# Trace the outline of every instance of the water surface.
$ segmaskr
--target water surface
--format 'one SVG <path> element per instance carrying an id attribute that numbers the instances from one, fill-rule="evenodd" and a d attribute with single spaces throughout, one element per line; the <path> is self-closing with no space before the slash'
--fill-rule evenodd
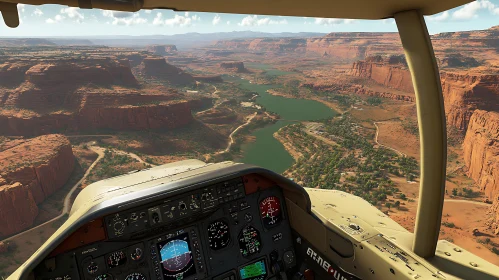
<path id="1" fill-rule="evenodd" d="M 236 77 L 225 76 L 224 80 L 236 83 L 243 89 L 258 93 L 259 97 L 256 99 L 256 103 L 266 108 L 267 112 L 272 112 L 278 114 L 282 119 L 275 123 L 260 129 L 255 130 L 251 135 L 256 137 L 255 141 L 242 145 L 243 156 L 239 161 L 245 163 L 257 165 L 272 170 L 277 173 L 282 173 L 294 163 L 292 156 L 286 151 L 284 147 L 278 140 L 273 137 L 273 134 L 283 127 L 295 121 L 310 121 L 330 118 L 336 115 L 336 112 L 325 105 L 317 101 L 304 99 L 297 99 L 271 95 L 266 90 L 278 87 L 278 85 L 260 85 L 251 83 L 247 80 Z"/>

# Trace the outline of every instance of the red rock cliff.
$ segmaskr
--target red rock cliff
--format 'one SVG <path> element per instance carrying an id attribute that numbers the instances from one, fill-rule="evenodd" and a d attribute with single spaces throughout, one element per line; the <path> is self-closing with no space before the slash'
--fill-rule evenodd
<path id="1" fill-rule="evenodd" d="M 468 124 L 473 113 L 477 109 L 491 111 L 498 110 L 499 106 L 499 75 L 466 74 L 448 73 L 440 73 L 444 100 L 445 109 L 447 117 L 447 123 L 461 130 L 466 131 Z"/>
<path id="2" fill-rule="evenodd" d="M 499 106 L 499 75 L 490 75 L 474 73 L 463 74 L 459 73 L 441 72 L 440 75 L 444 100 L 445 110 L 448 124 L 455 127 L 460 130 L 465 131 L 471 116 L 476 109 L 488 110 L 489 111 L 498 110 Z M 350 74 L 354 76 L 370 79 L 380 84 L 409 93 L 413 93 L 412 79 L 409 71 L 402 61 L 388 58 L 372 57 L 365 60 L 353 63 Z"/>
<path id="3" fill-rule="evenodd" d="M 165 58 L 152 57 L 148 57 L 143 60 L 141 67 L 142 72 L 146 77 L 159 79 L 164 80 L 176 85 L 184 85 L 196 83 L 194 79 L 190 74 L 186 73 L 181 69 L 177 67 L 166 62 Z"/>
<path id="4" fill-rule="evenodd" d="M 476 110 L 471 117 L 463 145 L 464 157 L 465 164 L 468 168 L 468 176 L 472 178 L 480 187 L 494 204 L 492 207 L 496 209 L 494 223 L 495 233 L 499 234 L 499 112 L 489 112 L 481 110 Z"/>
<path id="5" fill-rule="evenodd" d="M 67 138 L 61 135 L 45 135 L 22 142 L 18 145 L 12 146 L 0 152 L 0 225 L 0 237 L 11 235 L 30 227 L 38 213 L 37 205 L 65 184 L 73 170 L 75 161 L 71 146 Z"/>
<path id="6" fill-rule="evenodd" d="M 386 61 L 378 61 L 369 58 L 364 61 L 360 61 L 354 62 L 351 71 L 351 75 L 371 79 L 380 84 L 406 92 L 410 93 L 414 92 L 411 75 L 404 63 L 398 63 L 399 61 L 392 62 Z M 388 58 L 389 61 L 391 58 Z"/>
<path id="7" fill-rule="evenodd" d="M 155 105 L 155 104 L 136 106 L 129 105 L 110 107 L 84 106 L 78 115 L 78 128 L 81 130 L 104 129 L 123 130 L 136 130 L 159 129 L 172 129 L 187 125 L 193 120 L 189 101 L 180 101 L 176 102 L 172 102 Z"/>

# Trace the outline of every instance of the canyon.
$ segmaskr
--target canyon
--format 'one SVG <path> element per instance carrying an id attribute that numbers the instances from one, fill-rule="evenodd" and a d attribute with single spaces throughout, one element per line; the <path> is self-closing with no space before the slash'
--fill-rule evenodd
<path id="1" fill-rule="evenodd" d="M 464 160 L 468 170 L 468 174 L 480 187 L 487 197 L 493 204 L 491 212 L 493 216 L 490 224 L 495 234 L 499 234 L 499 141 L 499 112 L 489 112 L 481 110 L 475 110 L 471 117 L 463 144 Z"/>
<path id="2" fill-rule="evenodd" d="M 59 135 L 44 135 L 32 139 L 7 141 L 0 143 L 0 220 L 3 224 L 0 228 L 0 239 L 31 227 L 38 213 L 38 205 L 53 193 L 64 185 L 73 171 L 75 160 L 71 145 L 66 137 Z"/>
<path id="3" fill-rule="evenodd" d="M 80 58 L 69 53 L 62 59 L 26 60 L 19 61 L 7 60 L 0 64 L 0 135 L 35 136 L 55 132 L 75 133 L 82 131 L 93 131 L 105 129 L 117 130 L 139 130 L 172 129 L 187 125 L 193 120 L 191 110 L 201 106 L 207 99 L 203 97 L 185 97 L 168 84 L 191 85 L 195 83 L 193 76 L 166 62 L 164 58 L 145 56 L 135 53 L 115 56 Z M 148 78 L 165 82 L 165 85 L 141 85 L 132 72 L 132 64 L 135 72 L 142 73 Z M 221 79 L 215 76 L 200 78 L 214 80 Z"/>

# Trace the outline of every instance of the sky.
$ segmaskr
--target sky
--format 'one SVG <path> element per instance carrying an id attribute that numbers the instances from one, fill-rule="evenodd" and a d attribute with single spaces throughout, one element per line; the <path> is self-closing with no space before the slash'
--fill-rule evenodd
<path id="1" fill-rule="evenodd" d="M 6 26 L 2 21 L 0 25 L 0 36 L 38 37 L 63 36 L 120 35 L 168 35 L 194 32 L 205 33 L 239 31 L 284 32 L 350 32 L 354 31 L 367 32 L 382 32 L 397 31 L 394 19 L 376 20 L 360 20 L 270 16 L 254 15 L 222 14 L 190 12 L 175 12 L 168 10 L 144 10 L 134 13 L 98 10 L 84 10 L 77 8 L 58 5 L 50 5 L 34 6 L 18 4 L 21 23 L 19 27 L 13 29 Z M 499 0 L 479 0 L 460 7 L 431 16 L 426 17 L 428 27 L 430 34 L 445 32 L 486 29 L 499 24 Z"/>

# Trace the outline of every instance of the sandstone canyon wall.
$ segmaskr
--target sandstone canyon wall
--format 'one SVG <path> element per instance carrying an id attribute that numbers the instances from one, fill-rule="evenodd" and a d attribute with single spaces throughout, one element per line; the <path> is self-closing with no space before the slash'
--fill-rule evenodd
<path id="1" fill-rule="evenodd" d="M 444 99 L 444 103 L 448 124 L 464 132 L 467 128 L 471 116 L 476 109 L 491 111 L 499 110 L 499 75 L 492 74 L 441 72 L 440 74 Z M 412 79 L 409 70 L 400 63 L 390 63 L 387 59 L 369 58 L 365 60 L 353 63 L 350 74 L 354 76 L 368 79 L 385 86 L 409 93 L 413 93 Z M 394 96 L 392 93 L 393 99 L 408 100 L 407 98 Z M 370 92 L 370 90 L 362 89 L 358 93 Z M 414 97 L 408 99 L 413 101 Z"/>
<path id="2" fill-rule="evenodd" d="M 0 238 L 17 233 L 30 227 L 33 223 L 38 213 L 38 205 L 53 193 L 64 185 L 73 171 L 75 160 L 69 140 L 61 135 L 46 135 L 24 141 L 0 151 L 0 225 Z"/>
<path id="3" fill-rule="evenodd" d="M 403 58 L 396 59 L 397 56 L 388 57 L 386 60 L 379 56 L 365 58 L 367 60 L 354 62 L 351 71 L 351 75 L 371 79 L 380 84 L 406 92 L 410 93 L 414 92 L 413 88 L 411 75 Z"/>
<path id="4" fill-rule="evenodd" d="M 191 109 L 200 105 L 194 100 L 188 100 L 173 89 L 162 86 L 156 86 L 143 90 L 131 72 L 131 66 L 127 59 L 94 58 L 77 61 L 72 60 L 40 62 L 6 62 L 0 66 L 0 77 L 10 77 L 18 83 L 14 87 L 4 79 L 0 79 L 0 135 L 12 135 L 33 136 L 58 132 L 72 132 L 104 129 L 127 130 L 156 129 L 171 129 L 185 125 L 192 121 Z M 163 58 L 144 58 L 141 65 L 145 73 L 159 79 L 166 79 L 182 84 L 190 84 L 194 82 L 193 77 L 175 66 L 168 64 Z"/>
<path id="5" fill-rule="evenodd" d="M 331 33 L 322 37 L 305 39 L 301 38 L 274 38 L 242 39 L 226 40 L 215 42 L 213 47 L 226 50 L 239 50 L 259 52 L 263 51 L 267 52 L 284 53 L 294 52 L 297 53 L 311 53 L 324 56 L 341 59 L 362 59 L 368 56 L 385 53 L 394 54 L 399 54 L 403 53 L 398 33 L 347 32 L 343 33 Z"/>
<path id="6" fill-rule="evenodd" d="M 166 62 L 165 58 L 151 57 L 146 57 L 142 62 L 141 68 L 143 73 L 146 77 L 155 78 L 166 81 L 172 84 L 177 85 L 187 85 L 195 83 L 195 81 L 193 77 L 179 68 Z"/>
<path id="7" fill-rule="evenodd" d="M 488 198 L 493 202 L 494 216 L 494 220 L 492 225 L 496 234 L 499 234 L 499 112 L 489 112 L 481 110 L 476 110 L 471 117 L 463 144 L 464 159 L 465 163 L 468 168 L 468 176 L 473 179 L 485 193 Z"/>

